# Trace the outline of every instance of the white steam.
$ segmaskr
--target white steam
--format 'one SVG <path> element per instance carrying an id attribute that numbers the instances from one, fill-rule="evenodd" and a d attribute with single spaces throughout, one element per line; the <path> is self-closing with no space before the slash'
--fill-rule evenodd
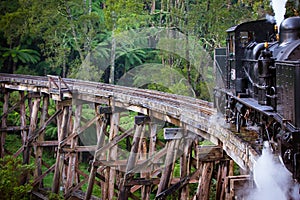
<path id="1" fill-rule="evenodd" d="M 267 14 L 266 15 L 266 20 L 273 24 L 276 23 L 275 17 L 271 15 Z"/>
<path id="2" fill-rule="evenodd" d="M 254 167 L 253 174 L 254 172 L 254 180 L 257 187 L 254 191 L 249 192 L 250 196 L 246 199 L 251 200 L 299 200 L 300 198 L 299 189 L 299 185 L 296 185 L 292 179 L 291 174 L 278 160 L 275 160 L 274 156 L 270 150 L 268 143 L 265 143 L 263 149 L 262 156 L 258 160 Z"/>
<path id="3" fill-rule="evenodd" d="M 276 23 L 278 26 L 279 27 L 281 22 L 284 20 L 284 16 L 286 11 L 285 5 L 286 5 L 287 0 L 271 0 L 271 4 L 275 14 L 275 19 Z"/>

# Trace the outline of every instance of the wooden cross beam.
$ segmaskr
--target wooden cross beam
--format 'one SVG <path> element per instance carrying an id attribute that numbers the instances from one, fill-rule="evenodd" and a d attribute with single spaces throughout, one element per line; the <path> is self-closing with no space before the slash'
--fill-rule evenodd
<path id="1" fill-rule="evenodd" d="M 218 146 L 209 145 L 203 146 L 204 145 L 199 145 L 198 148 L 198 153 L 197 158 L 198 156 L 198 161 L 203 162 L 216 161 L 221 159 L 224 158 L 223 151 L 222 147 Z"/>

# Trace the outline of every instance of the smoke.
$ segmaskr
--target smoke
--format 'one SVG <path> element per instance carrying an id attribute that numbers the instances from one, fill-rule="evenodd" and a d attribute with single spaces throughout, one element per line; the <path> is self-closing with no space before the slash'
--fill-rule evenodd
<path id="1" fill-rule="evenodd" d="M 287 0 L 271 0 L 271 4 L 275 14 L 275 19 L 276 23 L 278 26 L 279 27 L 281 22 L 284 20 L 284 16 L 286 11 L 285 5 L 286 5 Z"/>
<path id="2" fill-rule="evenodd" d="M 267 21 L 268 21 L 273 24 L 276 23 L 275 17 L 271 15 L 267 14 L 266 13 L 266 17 Z"/>
<path id="3" fill-rule="evenodd" d="M 230 124 L 227 122 L 226 121 L 223 115 L 219 113 L 218 112 L 217 114 L 210 116 L 209 120 L 209 124 L 215 128 L 218 128 L 223 127 L 228 129 L 230 128 Z"/>
<path id="4" fill-rule="evenodd" d="M 257 187 L 254 191 L 249 192 L 250 196 L 246 199 L 251 200 L 298 200 L 300 199 L 299 190 L 299 185 L 294 183 L 291 176 L 290 172 L 277 160 L 275 160 L 274 155 L 271 151 L 268 143 L 266 142 L 263 149 L 262 156 L 258 160 L 254 167 L 253 173 L 255 183 Z"/>

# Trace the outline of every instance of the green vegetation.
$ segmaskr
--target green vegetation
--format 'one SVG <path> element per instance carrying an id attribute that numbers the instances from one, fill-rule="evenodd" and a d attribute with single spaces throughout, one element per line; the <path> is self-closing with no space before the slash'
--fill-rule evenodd
<path id="1" fill-rule="evenodd" d="M 0 72 L 39 75 L 53 74 L 73 78 L 152 89 L 210 100 L 210 89 L 214 78 L 212 64 L 213 49 L 225 45 L 226 39 L 226 29 L 241 22 L 264 18 L 266 14 L 274 15 L 268 1 L 254 0 L 196 0 L 174 1 L 139 0 L 78 0 L 60 1 L 48 0 L 44 1 L 36 0 L 0 0 Z M 21 161 L 8 156 L 0 160 L 0 198 L 9 199 L 8 195 L 13 194 L 10 199 L 20 199 L 28 197 L 28 193 L 31 189 L 30 185 L 20 185 L 18 179 L 22 173 L 33 169 L 33 165 L 21 165 Z M 7 135 L 5 148 L 10 152 L 16 152 L 21 146 L 21 136 L 13 134 Z M 45 140 L 57 140 L 57 124 L 53 122 L 45 129 Z M 120 123 L 121 127 L 128 129 L 133 126 L 133 118 L 137 113 L 129 111 Z M 286 17 L 299 14 L 299 8 L 294 0 L 288 0 Z M 21 120 L 18 112 L 12 111 L 8 116 L 8 125 L 19 125 Z M 90 120 L 94 115 L 94 109 L 89 105 L 83 105 L 83 119 Z M 53 149 L 49 149 L 44 152 L 43 161 L 49 165 L 54 164 Z M 93 130 L 88 129 L 84 135 L 88 142 L 97 140 Z M 50 188 L 52 184 L 53 173 L 49 173 L 44 180 L 44 186 Z M 19 101 L 19 93 L 11 93 L 10 106 Z M 55 112 L 55 103 L 50 100 L 49 111 L 49 116 Z M 179 177 L 180 162 L 176 162 L 174 172 L 175 176 Z M 60 199 L 60 195 L 50 194 L 49 199 Z M 87 173 L 87 166 L 84 162 L 79 168 Z M 3 107 L 3 95 L 0 95 L 0 114 Z M 100 195 L 99 187 L 94 187 L 94 194 Z M 161 141 L 164 137 L 161 130 L 157 136 Z M 126 140 L 120 143 L 121 148 L 126 148 Z M 196 190 L 197 184 L 193 184 L 190 191 Z M 234 173 L 239 173 L 236 167 Z M 83 190 L 88 186 L 84 185 Z"/>
<path id="2" fill-rule="evenodd" d="M 132 74 L 132 70 L 139 66 L 144 66 L 145 73 L 139 71 L 131 77 L 134 82 L 133 86 L 154 89 L 197 97 L 210 100 L 209 91 L 212 77 L 212 62 L 213 48 L 225 45 L 227 28 L 241 22 L 257 19 L 264 18 L 266 14 L 273 14 L 268 1 L 254 0 L 245 0 L 241 1 L 233 0 L 210 0 L 204 1 L 196 0 L 174 1 L 139 0 L 121 0 L 117 1 L 109 0 L 78 0 L 64 1 L 13 0 L 9 1 L 0 1 L 0 39 L 0 72 L 40 75 L 52 74 L 89 80 L 113 83 L 118 83 L 125 76 Z M 287 4 L 287 16 L 296 15 L 300 12 L 294 0 L 289 0 Z M 138 82 L 142 79 L 145 84 L 143 86 Z M 208 56 L 198 54 L 206 51 Z"/>
<path id="3" fill-rule="evenodd" d="M 13 200 L 24 199 L 28 199 L 29 197 L 29 193 L 32 188 L 31 184 L 29 183 L 22 185 L 19 178 L 23 175 L 22 174 L 34 169 L 34 165 L 23 165 L 21 159 L 17 159 L 11 156 L 7 156 L 5 157 L 0 159 L 0 194 L 2 199 L 9 199 Z"/>

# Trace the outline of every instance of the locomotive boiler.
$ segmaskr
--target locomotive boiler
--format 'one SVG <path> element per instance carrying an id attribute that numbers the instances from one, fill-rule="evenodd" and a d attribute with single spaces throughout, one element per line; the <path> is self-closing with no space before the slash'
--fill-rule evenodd
<path id="1" fill-rule="evenodd" d="M 219 48 L 215 50 L 215 65 L 217 77 L 216 79 L 215 98 L 214 102 L 217 109 L 225 115 L 227 122 L 233 123 L 239 133 L 243 127 L 254 127 L 258 133 L 260 141 L 269 141 L 273 149 L 279 153 L 282 161 L 286 167 L 293 175 L 294 179 L 300 182 L 300 17 L 292 17 L 284 20 L 278 29 L 274 24 L 266 20 L 261 20 L 243 23 L 233 27 L 227 30 L 228 35 L 226 48 Z"/>

